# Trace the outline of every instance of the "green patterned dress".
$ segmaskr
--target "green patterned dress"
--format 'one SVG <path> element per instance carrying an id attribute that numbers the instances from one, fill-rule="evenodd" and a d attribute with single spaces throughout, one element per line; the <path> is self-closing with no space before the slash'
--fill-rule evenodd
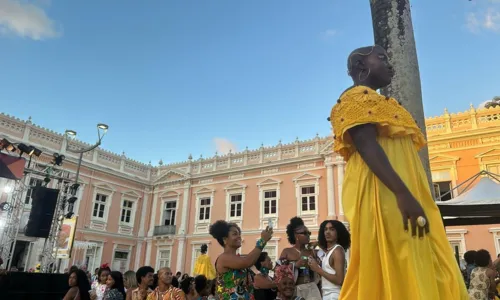
<path id="1" fill-rule="evenodd" d="M 217 285 L 216 290 L 216 294 L 220 300 L 254 300 L 253 289 L 253 281 L 250 272 L 246 269 L 241 270 L 230 270 L 226 272 L 222 273 L 217 273 L 216 281 Z"/>

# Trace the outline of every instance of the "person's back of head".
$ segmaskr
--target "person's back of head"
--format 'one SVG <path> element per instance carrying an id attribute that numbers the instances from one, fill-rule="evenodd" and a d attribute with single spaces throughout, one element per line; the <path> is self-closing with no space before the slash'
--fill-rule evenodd
<path id="1" fill-rule="evenodd" d="M 190 294 L 190 293 L 192 290 L 191 286 L 194 279 L 195 278 L 189 277 L 188 277 L 181 281 L 180 286 L 180 287 L 186 295 Z"/>
<path id="2" fill-rule="evenodd" d="M 201 275 L 197 275 L 194 280 L 195 284 L 195 289 L 199 296 L 208 296 L 209 294 L 209 290 L 207 289 L 208 285 L 208 281 L 206 277 L 207 276 Z"/>
<path id="3" fill-rule="evenodd" d="M 467 251 L 464 255 L 464 259 L 467 264 L 473 264 L 475 263 L 475 259 L 477 251 L 473 250 L 469 250 L 471 251 Z"/>
<path id="4" fill-rule="evenodd" d="M 475 264 L 479 267 L 487 267 L 490 265 L 491 261 L 491 256 L 489 252 L 487 250 L 481 249 L 476 252 L 475 259 Z"/>

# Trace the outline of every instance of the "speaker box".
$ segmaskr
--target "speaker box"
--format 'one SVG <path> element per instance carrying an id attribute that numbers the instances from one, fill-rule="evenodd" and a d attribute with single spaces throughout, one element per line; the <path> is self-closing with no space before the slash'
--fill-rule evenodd
<path id="1" fill-rule="evenodd" d="M 25 236 L 47 238 L 50 231 L 59 193 L 59 190 L 42 187 L 34 187 L 32 194 L 32 206 L 25 232 Z"/>

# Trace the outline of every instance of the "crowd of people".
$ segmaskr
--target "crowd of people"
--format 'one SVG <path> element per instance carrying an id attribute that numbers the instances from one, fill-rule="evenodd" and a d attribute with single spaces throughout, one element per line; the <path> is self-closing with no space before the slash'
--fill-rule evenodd
<path id="1" fill-rule="evenodd" d="M 500 300 L 500 254 L 498 255 L 496 260 L 493 261 L 491 255 L 487 250 L 482 249 L 477 251 L 474 250 L 468 251 L 464 254 L 464 259 L 466 264 L 462 271 L 463 272 L 464 280 L 469 292 L 469 296 L 471 300 L 487 300 L 491 299 Z"/>
<path id="2" fill-rule="evenodd" d="M 144 266 L 135 271 L 130 270 L 123 274 L 119 271 L 111 270 L 107 264 L 105 264 L 95 270 L 95 274 L 91 275 L 85 267 L 79 268 L 74 266 L 68 271 L 69 275 L 69 289 L 63 300 L 195 300 L 199 299 L 207 300 L 214 299 L 215 291 L 215 282 L 209 279 L 204 275 L 199 275 L 192 277 L 187 274 L 181 276 L 181 272 L 173 273 L 169 267 L 160 268 L 157 272 L 150 266 Z"/>
<path id="3" fill-rule="evenodd" d="M 293 217 L 287 227 L 287 236 L 291 247 L 284 249 L 279 259 L 274 263 L 266 251 L 262 251 L 273 234 L 272 227 L 264 230 L 254 250 L 246 255 L 235 254 L 241 246 L 241 231 L 238 225 L 221 220 L 213 223 L 209 231 L 224 249 L 217 259 L 214 265 L 207 253 L 207 245 L 200 246 L 202 254 L 198 257 L 193 271 L 194 277 L 178 272 L 174 275 L 169 267 L 159 269 L 156 273 L 152 267 L 144 266 L 135 271 L 128 271 L 123 274 L 115 270 L 111 270 L 106 263 L 90 274 L 85 267 L 79 268 L 74 266 L 68 271 L 70 288 L 63 300 L 209 300 L 254 299 L 258 300 L 293 299 L 338 299 L 341 287 L 346 271 L 345 251 L 350 248 L 350 234 L 342 222 L 335 220 L 324 221 L 320 226 L 317 242 L 311 243 L 310 238 L 311 233 L 301 218 Z"/>

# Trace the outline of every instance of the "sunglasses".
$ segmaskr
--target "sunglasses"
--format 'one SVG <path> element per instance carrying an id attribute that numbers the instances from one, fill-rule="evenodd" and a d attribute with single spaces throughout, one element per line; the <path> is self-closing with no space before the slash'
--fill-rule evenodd
<path id="1" fill-rule="evenodd" d="M 296 232 L 296 234 L 302 235 L 306 235 L 310 236 L 312 233 L 309 231 L 305 231 L 301 232 Z"/>

